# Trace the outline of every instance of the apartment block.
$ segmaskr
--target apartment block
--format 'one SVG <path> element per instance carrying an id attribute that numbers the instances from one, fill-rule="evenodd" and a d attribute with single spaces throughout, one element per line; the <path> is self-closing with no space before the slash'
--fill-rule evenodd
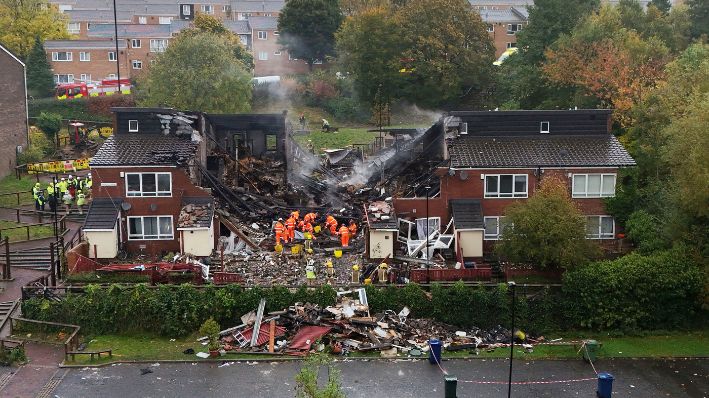
<path id="1" fill-rule="evenodd" d="M 129 65 L 126 42 L 122 40 L 118 43 L 119 54 L 116 54 L 115 42 L 107 40 L 47 40 L 44 45 L 54 76 L 55 83 L 70 83 L 80 81 L 96 81 L 107 78 L 116 78 L 116 63 L 119 62 L 121 71 L 128 71 Z M 121 77 L 129 77 L 131 74 L 121 72 Z"/>

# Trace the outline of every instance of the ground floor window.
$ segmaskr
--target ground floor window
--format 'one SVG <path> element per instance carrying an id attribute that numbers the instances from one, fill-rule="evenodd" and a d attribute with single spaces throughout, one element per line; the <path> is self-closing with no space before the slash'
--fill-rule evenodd
<path id="1" fill-rule="evenodd" d="M 615 235 L 615 231 L 614 218 L 610 216 L 587 216 L 586 221 L 587 239 L 612 239 Z"/>
<path id="2" fill-rule="evenodd" d="M 504 219 L 504 216 L 491 216 L 487 217 L 484 217 L 484 240 L 498 240 L 503 233 L 506 227 L 508 226 Z"/>
<path id="3" fill-rule="evenodd" d="M 129 240 L 151 240 L 174 239 L 172 220 L 172 216 L 138 216 L 134 217 L 128 217 L 128 230 Z"/>

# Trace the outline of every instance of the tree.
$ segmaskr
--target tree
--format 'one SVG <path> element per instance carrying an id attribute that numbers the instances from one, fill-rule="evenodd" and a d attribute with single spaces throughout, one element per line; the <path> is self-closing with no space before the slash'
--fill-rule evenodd
<path id="1" fill-rule="evenodd" d="M 382 8 L 377 8 L 364 11 L 359 14 L 347 18 L 336 35 L 339 60 L 342 65 L 352 76 L 360 99 L 371 104 L 375 103 L 378 94 L 386 98 L 382 102 L 399 97 L 399 88 L 402 82 L 400 55 L 403 50 L 400 29 L 394 22 L 388 9 Z"/>
<path id="2" fill-rule="evenodd" d="M 67 17 L 59 11 L 56 5 L 50 3 L 46 0 L 0 0 L 0 43 L 24 60 L 28 56 L 35 43 L 36 38 L 39 37 L 40 41 L 55 39 L 65 39 L 69 37 L 67 30 Z"/>
<path id="3" fill-rule="evenodd" d="M 37 120 L 36 125 L 46 136 L 50 142 L 55 142 L 57 133 L 61 130 L 61 115 L 53 113 L 41 112 Z"/>
<path id="4" fill-rule="evenodd" d="M 503 259 L 516 263 L 531 264 L 539 268 L 558 267 L 568 268 L 586 263 L 595 254 L 597 247 L 590 241 L 586 239 L 586 227 L 583 215 L 570 198 L 567 185 L 559 178 L 551 176 L 545 178 L 536 193 L 525 202 L 518 202 L 508 207 L 505 213 L 505 224 L 511 227 L 506 228 L 494 249 Z"/>
<path id="5" fill-rule="evenodd" d="M 403 48 L 402 61 L 406 70 L 402 92 L 404 98 L 425 106 L 436 107 L 447 104 L 480 103 L 481 93 L 488 88 L 494 57 L 494 48 L 480 15 L 474 11 L 466 0 L 409 0 L 396 11 L 395 18 L 402 32 L 402 44 Z"/>
<path id="6" fill-rule="evenodd" d="M 337 0 L 288 0 L 279 15 L 278 26 L 279 34 L 278 43 L 287 49 L 291 56 L 305 60 L 311 70 L 315 61 L 324 61 L 326 57 L 334 55 L 335 41 L 335 33 L 338 29 L 343 19 Z"/>
<path id="7" fill-rule="evenodd" d="M 666 14 L 669 12 L 671 8 L 671 4 L 670 0 L 651 0 L 650 5 L 654 6 L 663 13 Z"/>
<path id="8" fill-rule="evenodd" d="M 139 96 L 139 105 L 144 106 L 170 106 L 180 109 L 219 113 L 231 113 L 244 112 L 250 110 L 251 86 L 251 77 L 241 61 L 235 57 L 232 43 L 225 38 L 212 33 L 201 33 L 179 37 L 173 40 L 167 50 L 156 58 L 156 63 L 138 80 Z"/>
<path id="9" fill-rule="evenodd" d="M 570 33 L 578 22 L 600 6 L 599 0 L 580 0 L 576 1 L 558 0 L 537 0 L 529 9 L 528 25 L 516 34 L 517 47 L 521 50 L 505 62 L 497 75 L 497 87 L 498 101 L 509 108 L 535 109 L 533 108 L 550 109 L 561 107 L 565 108 L 569 106 L 575 92 L 567 87 L 561 87 L 550 84 L 540 70 L 540 65 L 544 59 L 544 52 L 548 46 L 555 42 L 560 35 Z"/>
<path id="10" fill-rule="evenodd" d="M 689 17 L 691 24 L 691 31 L 693 37 L 697 38 L 703 35 L 709 35 L 709 2 L 705 0 L 687 0 L 686 3 L 689 10 Z"/>
<path id="11" fill-rule="evenodd" d="M 190 27 L 181 31 L 177 36 L 193 36 L 202 33 L 211 33 L 217 35 L 226 39 L 233 47 L 234 56 L 249 70 L 253 69 L 254 65 L 252 55 L 241 42 L 240 37 L 223 25 L 222 21 L 211 15 L 202 13 L 198 13 Z"/>
<path id="12" fill-rule="evenodd" d="M 669 51 L 660 40 L 654 37 L 645 40 L 634 30 L 628 30 L 623 27 L 622 16 L 618 8 L 606 4 L 598 13 L 592 14 L 576 27 L 571 35 L 562 35 L 545 54 L 546 60 L 541 69 L 549 80 L 558 84 L 572 86 L 599 100 L 601 106 L 614 109 L 614 117 L 624 128 L 632 125 L 631 108 L 645 96 L 662 76 Z"/>
<path id="13" fill-rule="evenodd" d="M 33 48 L 26 60 L 26 67 L 27 85 L 28 89 L 34 96 L 43 97 L 51 94 L 55 86 L 51 69 L 42 41 L 37 37 Z"/>

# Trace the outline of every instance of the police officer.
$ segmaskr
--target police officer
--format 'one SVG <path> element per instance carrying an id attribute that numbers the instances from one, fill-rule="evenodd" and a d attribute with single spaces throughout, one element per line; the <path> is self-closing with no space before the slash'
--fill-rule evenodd
<path id="1" fill-rule="evenodd" d="M 39 182 L 37 182 L 32 189 L 33 198 L 35 202 L 35 210 L 40 210 L 40 205 L 39 196 L 42 191 L 41 186 Z"/>

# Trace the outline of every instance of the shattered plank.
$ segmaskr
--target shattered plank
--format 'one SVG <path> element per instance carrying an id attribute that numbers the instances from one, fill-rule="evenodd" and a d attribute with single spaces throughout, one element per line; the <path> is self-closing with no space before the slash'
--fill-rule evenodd
<path id="1" fill-rule="evenodd" d="M 266 300 L 264 297 L 260 301 L 257 312 L 257 314 L 254 326 L 251 340 L 250 345 L 252 347 L 256 346 L 258 339 L 261 324 L 265 308 Z"/>

